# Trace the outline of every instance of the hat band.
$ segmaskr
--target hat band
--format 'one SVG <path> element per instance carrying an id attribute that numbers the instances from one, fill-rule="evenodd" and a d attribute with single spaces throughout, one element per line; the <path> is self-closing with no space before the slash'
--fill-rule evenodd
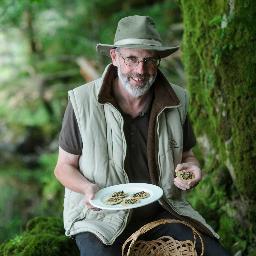
<path id="1" fill-rule="evenodd" d="M 117 46 L 132 45 L 140 45 L 157 46 L 162 46 L 161 42 L 151 39 L 150 40 L 146 39 L 126 38 L 128 39 L 123 39 L 115 42 L 114 46 L 115 46 L 119 47 Z"/>

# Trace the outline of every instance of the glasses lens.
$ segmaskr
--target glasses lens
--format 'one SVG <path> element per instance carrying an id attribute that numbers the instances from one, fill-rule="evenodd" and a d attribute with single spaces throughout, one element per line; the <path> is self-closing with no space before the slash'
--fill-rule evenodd
<path id="1" fill-rule="evenodd" d="M 144 58 L 141 60 L 138 58 L 134 56 L 124 57 L 120 54 L 120 55 L 124 61 L 124 63 L 128 66 L 133 67 L 137 67 L 141 61 L 142 62 L 147 66 L 152 67 L 158 67 L 160 63 L 160 59 L 158 58 L 150 57 Z"/>
<path id="2" fill-rule="evenodd" d="M 145 64 L 152 66 L 158 66 L 160 62 L 160 60 L 156 58 L 145 58 L 144 61 Z"/>
<path id="3" fill-rule="evenodd" d="M 130 56 L 132 57 L 128 57 L 124 58 L 125 63 L 130 66 L 137 66 L 139 62 L 138 58 L 136 57 Z"/>

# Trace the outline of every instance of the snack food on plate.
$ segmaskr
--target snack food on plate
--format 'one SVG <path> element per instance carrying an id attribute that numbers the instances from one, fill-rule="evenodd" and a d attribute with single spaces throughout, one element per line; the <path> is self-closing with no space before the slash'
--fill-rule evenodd
<path id="1" fill-rule="evenodd" d="M 149 193 L 144 191 L 140 191 L 140 192 L 135 193 L 131 196 L 134 198 L 136 198 L 143 199 L 148 197 L 151 195 Z"/>
<path id="2" fill-rule="evenodd" d="M 123 198 L 121 197 L 110 197 L 106 199 L 105 203 L 109 205 L 113 205 L 120 204 L 123 200 Z"/>
<path id="3" fill-rule="evenodd" d="M 139 198 L 125 198 L 124 200 L 123 198 L 122 204 L 125 205 L 132 205 L 137 203 L 141 201 L 140 200 Z"/>
<path id="4" fill-rule="evenodd" d="M 123 191 L 116 191 L 118 192 L 113 192 L 111 196 L 112 197 L 116 197 L 123 198 L 127 197 L 127 194 Z"/>
<path id="5" fill-rule="evenodd" d="M 119 204 L 126 205 L 132 205 L 140 202 L 141 198 L 142 200 L 150 196 L 150 193 L 146 192 L 147 191 L 142 191 L 131 193 L 126 193 L 123 191 L 117 191 L 115 192 L 114 192 L 110 195 L 104 200 L 104 203 L 110 205 L 115 205 Z"/>

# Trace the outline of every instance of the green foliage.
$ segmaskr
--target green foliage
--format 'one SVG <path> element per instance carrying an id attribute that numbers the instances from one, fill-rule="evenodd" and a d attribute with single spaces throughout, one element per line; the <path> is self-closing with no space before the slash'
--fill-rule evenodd
<path id="1" fill-rule="evenodd" d="M 0 184 L 2 191 L 0 195 L 0 241 L 4 241 L 14 237 L 14 235 L 21 232 L 24 225 L 31 217 L 39 215 L 62 216 L 63 198 L 63 188 L 54 177 L 53 170 L 56 163 L 57 153 L 48 153 L 46 154 L 42 154 L 38 161 L 38 165 L 33 170 L 19 167 L 24 164 L 18 162 L 18 157 L 16 157 L 16 162 L 11 166 L 5 167 L 3 171 L 0 172 Z"/>
<path id="2" fill-rule="evenodd" d="M 241 206 L 239 200 L 239 196 L 238 192 L 232 183 L 232 179 L 226 167 L 220 165 L 219 161 L 215 158 L 215 153 L 211 152 L 206 155 L 206 152 L 202 152 L 198 145 L 195 152 L 199 155 L 199 159 L 203 159 L 202 163 L 202 167 L 204 174 L 203 179 L 194 190 L 189 193 L 187 198 L 193 207 L 198 210 L 221 237 L 221 243 L 234 254 L 238 252 L 248 252 L 254 248 L 255 240 L 254 242 L 255 237 L 252 229 L 241 228 L 241 225 L 248 225 L 247 220 L 241 219 L 242 217 L 238 214 L 241 210 Z"/>
<path id="3" fill-rule="evenodd" d="M 247 231 L 242 229 L 238 221 L 238 216 L 236 215 L 237 209 L 236 207 L 230 200 L 227 187 L 228 181 L 231 177 L 227 175 L 227 170 L 222 168 L 214 171 L 211 171 L 205 174 L 203 179 L 193 192 L 190 193 L 188 199 L 194 208 L 198 210 L 221 237 L 221 241 L 223 245 L 234 253 L 238 251 L 245 251 L 247 244 L 245 239 Z"/>
<path id="4" fill-rule="evenodd" d="M 2 191 L 0 195 L 0 210 L 1 214 L 0 221 L 0 241 L 3 241 L 10 238 L 11 237 L 15 236 L 16 233 L 21 231 L 22 221 L 22 219 L 20 215 L 20 212 L 16 212 L 14 208 L 12 207 L 14 199 L 14 198 L 18 198 L 18 196 L 20 196 L 17 191 L 13 190 L 10 186 L 3 184 L 3 177 L 1 180 L 1 191 Z M 16 200 L 15 204 L 19 207 L 21 206 L 20 201 Z M 11 216 L 11 221 L 10 218 L 10 214 Z"/>
<path id="5" fill-rule="evenodd" d="M 27 225 L 26 230 L 22 235 L 17 236 L 13 239 L 5 243 L 0 246 L 0 255 L 5 256 L 11 256 L 15 255 L 20 256 L 42 256 L 40 255 L 57 256 L 59 255 L 64 256 L 75 256 L 80 255 L 78 251 L 73 240 L 64 236 L 63 224 L 61 219 L 51 217 L 38 217 L 29 221 Z"/>
<path id="6" fill-rule="evenodd" d="M 41 156 L 39 160 L 39 163 L 43 171 L 42 175 L 40 176 L 40 180 L 42 191 L 41 190 L 42 196 L 42 200 L 39 207 L 38 212 L 40 214 L 56 215 L 60 216 L 62 211 L 63 203 L 63 193 L 64 189 L 63 188 L 57 180 L 54 175 L 53 171 L 57 161 L 57 153 L 49 153 Z M 52 206 L 49 208 L 50 204 Z"/>

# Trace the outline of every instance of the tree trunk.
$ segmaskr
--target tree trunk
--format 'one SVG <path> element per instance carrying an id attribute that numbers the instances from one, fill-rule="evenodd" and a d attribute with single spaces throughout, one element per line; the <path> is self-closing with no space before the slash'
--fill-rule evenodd
<path id="1" fill-rule="evenodd" d="M 191 96 L 191 115 L 197 135 L 207 137 L 213 150 L 216 154 L 216 158 L 227 166 L 243 202 L 250 210 L 249 218 L 252 224 L 256 217 L 256 195 L 255 191 L 256 185 L 255 173 L 256 169 L 256 47 L 256 28 L 255 24 L 256 10 L 255 0 L 203 1 L 190 1 L 182 0 L 181 5 L 184 19 L 183 56 L 189 91 Z"/>
<path id="2" fill-rule="evenodd" d="M 39 52 L 38 46 L 35 37 L 34 26 L 33 21 L 34 23 L 34 19 L 32 11 L 29 6 L 28 6 L 24 12 L 25 20 L 25 27 L 28 40 L 30 48 L 31 54 L 38 54 Z"/>

